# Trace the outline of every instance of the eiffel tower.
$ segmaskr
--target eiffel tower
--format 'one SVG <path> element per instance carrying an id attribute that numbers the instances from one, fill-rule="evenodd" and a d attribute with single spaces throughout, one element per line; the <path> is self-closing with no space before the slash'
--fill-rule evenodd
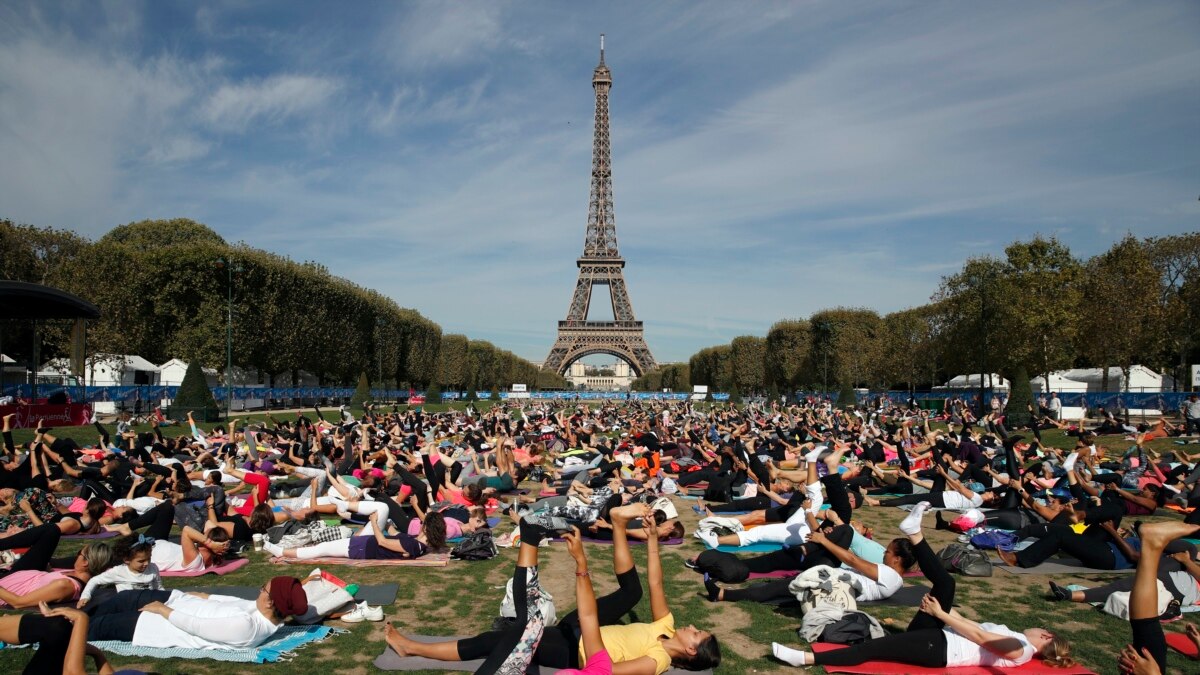
<path id="1" fill-rule="evenodd" d="M 558 322 L 557 339 L 542 367 L 563 375 L 572 363 L 588 355 L 604 353 L 626 360 L 638 376 L 656 368 L 656 363 L 644 339 L 642 322 L 636 320 L 622 273 L 625 262 L 618 252 L 615 224 L 611 173 L 608 94 L 612 83 L 611 73 L 604 61 L 604 36 L 601 35 L 600 62 L 594 71 L 592 83 L 595 93 L 595 111 L 593 157 L 588 222 L 583 253 L 578 259 L 579 275 L 566 320 Z M 609 286 L 614 321 L 589 321 L 587 317 L 593 289 L 598 285 Z"/>

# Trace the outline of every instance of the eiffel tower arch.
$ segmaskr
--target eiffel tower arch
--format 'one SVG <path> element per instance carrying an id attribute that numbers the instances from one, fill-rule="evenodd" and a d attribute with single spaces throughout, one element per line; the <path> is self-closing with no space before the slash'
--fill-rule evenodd
<path id="1" fill-rule="evenodd" d="M 603 353 L 622 358 L 639 377 L 657 366 L 644 337 L 643 324 L 636 319 L 623 275 L 625 263 L 618 250 L 613 202 L 608 98 L 612 82 L 611 73 L 604 61 L 604 36 L 601 35 L 600 61 L 594 72 L 592 81 L 595 94 L 595 110 L 593 156 L 588 220 L 583 254 L 577 260 L 579 274 L 566 320 L 558 322 L 557 339 L 542 367 L 563 375 L 572 363 L 588 355 Z M 593 289 L 598 285 L 608 286 L 612 307 L 613 321 L 589 321 L 588 315 Z"/>

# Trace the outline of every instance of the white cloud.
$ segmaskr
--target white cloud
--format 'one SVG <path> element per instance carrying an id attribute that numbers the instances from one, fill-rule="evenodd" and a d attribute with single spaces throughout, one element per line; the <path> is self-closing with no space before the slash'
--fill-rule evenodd
<path id="1" fill-rule="evenodd" d="M 211 96 L 204 107 L 203 115 L 207 122 L 220 131 L 244 131 L 252 123 L 274 124 L 291 117 L 314 111 L 327 102 L 340 89 L 340 83 L 332 78 L 320 76 L 287 74 L 276 75 L 257 81 L 246 81 L 221 85 Z"/>

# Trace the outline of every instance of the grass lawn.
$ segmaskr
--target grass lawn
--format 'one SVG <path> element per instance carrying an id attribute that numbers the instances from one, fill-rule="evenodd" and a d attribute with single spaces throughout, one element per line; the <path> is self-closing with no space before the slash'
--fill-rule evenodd
<path id="1" fill-rule="evenodd" d="M 487 629 L 498 612 L 504 584 L 512 571 L 516 550 L 505 549 L 492 561 L 452 563 L 449 568 L 329 568 L 344 579 L 362 584 L 396 581 L 401 585 L 396 605 L 384 608 L 387 619 L 406 632 L 447 635 L 468 634 Z M 1017 630 L 1038 625 L 1069 635 L 1077 660 L 1099 673 L 1116 674 L 1116 654 L 1131 639 L 1128 624 L 1084 605 L 1046 601 L 1047 576 L 1013 575 L 997 570 L 991 578 L 959 578 L 958 597 L 961 612 L 968 617 L 1005 624 Z M 801 620 L 789 611 L 751 603 L 708 603 L 702 596 L 701 578 L 682 563 L 702 550 L 702 543 L 689 536 L 682 546 L 662 547 L 667 592 L 678 625 L 692 624 L 714 631 L 722 642 L 724 659 L 719 673 L 798 672 L 769 657 L 772 640 L 800 647 L 795 631 Z M 113 658 L 115 666 L 165 673 L 223 673 L 245 671 L 298 675 L 302 673 L 363 673 L 375 670 L 370 662 L 384 650 L 383 624 L 342 625 L 351 632 L 302 650 L 293 662 L 248 667 L 205 660 L 190 661 Z M 542 549 L 542 582 L 555 598 L 560 616 L 574 607 L 574 568 L 562 543 Z M 303 576 L 313 568 L 305 565 L 275 566 L 266 562 L 262 553 L 250 553 L 251 564 L 230 576 L 166 580 L 169 587 L 228 584 L 257 585 L 273 575 L 288 573 Z M 587 545 L 598 594 L 616 588 L 611 573 L 611 549 L 604 545 Z M 890 538 L 903 513 L 897 509 L 869 508 L 855 514 L 876 528 L 877 536 Z M 23 650 L 4 650 L 0 652 L 0 672 L 19 672 L 29 654 Z M 871 608 L 877 618 L 893 618 L 904 626 L 916 610 L 909 608 Z M 1055 577 L 1060 584 L 1098 585 L 1106 577 L 1086 575 L 1079 577 Z M 688 502 L 675 500 L 690 533 L 697 519 Z M 935 551 L 953 540 L 951 534 L 931 531 L 927 534 Z M 1043 434 L 1051 445 L 1070 447 L 1075 440 L 1057 432 Z M 1197 672 L 1177 654 L 1171 657 L 1172 673 Z M 65 428 L 57 433 L 93 443 L 95 431 L 80 427 L 81 436 Z M 1101 442 L 1112 452 L 1122 452 L 1129 443 L 1110 436 Z M 645 599 L 630 619 L 647 620 L 651 613 Z M 645 547 L 633 547 L 640 570 L 644 570 Z M 1153 444 L 1159 451 L 1178 447 L 1168 439 Z M 64 553 L 78 549 L 79 542 L 63 542 Z M 1183 621 L 1164 626 L 1167 631 L 1183 631 Z"/>

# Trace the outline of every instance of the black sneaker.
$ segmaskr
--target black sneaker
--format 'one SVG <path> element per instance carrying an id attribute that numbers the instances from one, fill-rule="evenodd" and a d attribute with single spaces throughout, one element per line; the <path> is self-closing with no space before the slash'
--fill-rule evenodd
<path id="1" fill-rule="evenodd" d="M 1180 602 L 1174 599 L 1169 602 L 1168 608 L 1159 618 L 1160 622 L 1171 622 L 1180 619 L 1182 616 Z"/>
<path id="2" fill-rule="evenodd" d="M 1049 584 L 1051 592 L 1051 599 L 1054 601 L 1066 601 L 1071 599 L 1071 592 L 1067 589 L 1057 584 L 1051 580 Z"/>
<path id="3" fill-rule="evenodd" d="M 697 562 L 698 561 L 694 558 L 690 559 L 685 559 L 684 564 L 688 568 L 694 570 L 698 569 Z"/>
<path id="4" fill-rule="evenodd" d="M 706 591 L 706 597 L 711 602 L 717 602 L 719 598 L 722 589 L 711 578 L 708 574 L 704 574 L 704 584 Z"/>

